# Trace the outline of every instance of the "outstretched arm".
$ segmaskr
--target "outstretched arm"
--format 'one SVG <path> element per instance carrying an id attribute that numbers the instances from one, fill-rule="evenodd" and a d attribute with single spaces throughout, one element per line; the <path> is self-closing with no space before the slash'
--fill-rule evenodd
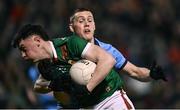
<path id="1" fill-rule="evenodd" d="M 128 61 L 124 68 L 123 69 L 127 74 L 133 78 L 138 80 L 141 81 L 146 82 L 152 80 L 152 79 L 157 80 L 161 79 L 165 81 L 167 81 L 167 80 L 164 73 L 163 72 L 162 68 L 154 62 L 153 63 L 150 68 L 150 69 L 143 67 L 137 67 L 137 66 L 133 64 Z"/>
<path id="2" fill-rule="evenodd" d="M 157 80 L 159 79 L 163 79 L 161 80 L 167 81 L 167 79 L 166 79 L 162 69 L 161 66 L 157 65 L 154 61 L 150 68 L 140 67 L 139 67 L 135 65 L 130 62 L 128 62 L 125 58 L 120 51 L 113 47 L 112 45 L 104 43 L 96 39 L 99 42 L 100 46 L 101 47 L 111 54 L 112 54 L 112 55 L 115 59 L 116 61 L 115 68 L 118 69 L 122 70 L 123 69 L 126 73 L 128 75 L 135 79 L 145 82 L 149 81 L 153 79 Z M 127 63 L 125 62 L 127 61 Z"/>
<path id="3" fill-rule="evenodd" d="M 146 82 L 151 80 L 152 79 L 149 74 L 150 72 L 151 71 L 147 68 L 142 67 L 138 67 L 130 62 L 128 61 L 126 65 L 124 66 L 123 71 L 125 71 L 127 75 L 129 75 L 131 77 L 140 81 Z"/>

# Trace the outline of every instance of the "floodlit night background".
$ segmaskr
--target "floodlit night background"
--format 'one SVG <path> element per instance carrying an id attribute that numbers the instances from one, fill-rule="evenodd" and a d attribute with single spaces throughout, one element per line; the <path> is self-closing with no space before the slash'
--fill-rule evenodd
<path id="1" fill-rule="evenodd" d="M 168 78 L 169 82 L 158 81 L 154 81 L 147 83 L 143 83 L 130 78 L 125 75 L 121 71 L 125 84 L 125 90 L 135 106 L 135 108 L 142 109 L 146 109 L 159 108 L 163 109 L 176 108 L 180 108 L 180 45 L 180 0 L 0 0 L 0 108 L 44 108 L 48 109 L 52 108 L 56 108 L 56 102 L 50 94 L 42 95 L 32 92 L 33 84 L 39 74 L 35 66 L 25 61 L 21 58 L 18 50 L 11 47 L 11 42 L 16 33 L 21 26 L 28 23 L 42 25 L 45 29 L 51 38 L 62 37 L 71 35 L 68 27 L 69 17 L 73 10 L 79 7 L 85 7 L 91 9 L 94 13 L 96 25 L 96 37 L 105 42 L 111 44 L 121 51 L 126 58 L 135 65 L 145 67 L 149 67 L 153 60 L 156 59 L 158 63 L 163 67 Z"/>

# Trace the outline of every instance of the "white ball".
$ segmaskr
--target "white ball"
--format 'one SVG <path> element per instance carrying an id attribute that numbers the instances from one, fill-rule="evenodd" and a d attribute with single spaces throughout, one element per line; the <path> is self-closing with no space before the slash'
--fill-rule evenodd
<path id="1" fill-rule="evenodd" d="M 72 79 L 73 80 L 77 83 L 81 85 L 86 85 L 89 81 L 91 79 L 92 75 L 93 74 L 96 67 L 96 64 L 93 62 L 88 60 L 82 59 L 84 60 L 79 60 L 78 62 L 74 63 L 70 69 L 70 75 Z"/>

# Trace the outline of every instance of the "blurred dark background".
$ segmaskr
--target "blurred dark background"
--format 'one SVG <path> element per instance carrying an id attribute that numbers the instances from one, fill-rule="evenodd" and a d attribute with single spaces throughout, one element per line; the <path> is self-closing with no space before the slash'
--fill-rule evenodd
<path id="1" fill-rule="evenodd" d="M 126 86 L 125 90 L 137 109 L 146 108 L 146 109 L 159 108 L 163 109 L 174 108 L 180 108 L 180 46 L 179 48 L 180 40 L 180 0 L 0 0 L 0 108 L 56 108 L 56 102 L 50 94 L 42 95 L 33 92 L 32 90 L 33 84 L 38 74 L 38 72 L 34 65 L 28 63 L 22 60 L 19 52 L 11 47 L 11 41 L 20 27 L 26 23 L 39 24 L 43 26 L 50 36 L 51 38 L 67 36 L 71 34 L 69 31 L 68 26 L 70 13 L 75 9 L 79 7 L 86 7 L 93 10 L 96 23 L 96 37 L 104 41 L 111 44 L 121 51 L 126 58 L 133 63 L 139 66 L 149 67 L 153 60 L 156 59 L 159 64 L 163 67 L 168 78 L 169 82 L 158 81 L 154 81 L 147 83 L 142 83 L 129 78 L 123 75 Z"/>

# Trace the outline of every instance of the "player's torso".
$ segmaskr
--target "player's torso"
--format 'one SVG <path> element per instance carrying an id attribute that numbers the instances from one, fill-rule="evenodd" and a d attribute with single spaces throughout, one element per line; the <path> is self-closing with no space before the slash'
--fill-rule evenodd
<path id="1" fill-rule="evenodd" d="M 75 47 L 68 44 L 68 40 L 70 39 L 55 39 L 57 40 L 53 41 L 53 44 L 55 44 L 55 47 L 57 54 L 59 62 L 58 64 L 62 65 L 60 69 L 62 73 L 69 74 L 69 70 L 73 63 L 81 59 L 83 59 L 78 55 L 74 54 L 72 50 L 77 50 L 78 52 L 78 48 Z M 99 102 L 103 100 L 107 97 L 113 94 L 116 90 L 121 88 L 123 85 L 123 83 L 119 75 L 115 70 L 111 70 L 111 71 L 108 75 L 103 82 L 102 82 L 96 87 L 94 91 L 95 91 L 93 95 L 94 95 L 94 97 L 92 101 L 96 100 L 96 102 Z"/>
<path id="2" fill-rule="evenodd" d="M 59 66 L 58 65 L 60 72 L 56 73 L 59 74 L 65 74 L 67 75 L 62 75 L 67 77 L 67 79 L 71 79 L 69 73 L 70 67 L 71 69 L 72 64 L 81 59 L 82 59 L 81 57 L 73 53 L 73 50 L 78 50 L 78 48 L 76 48 L 73 46 L 69 44 L 69 40 L 70 40 L 72 36 L 71 36 L 67 38 L 65 37 L 66 38 L 61 38 L 53 39 L 53 43 L 55 50 L 57 54 L 57 59 L 56 61 Z M 68 107 L 76 108 L 77 102 L 74 96 L 73 95 L 73 88 L 72 83 L 74 82 L 70 81 L 67 83 L 69 83 L 67 87 L 70 89 L 64 89 L 65 93 L 68 93 L 69 96 L 67 96 L 71 99 L 68 99 L 64 94 L 59 98 L 66 97 L 64 98 L 69 100 L 65 102 L 63 101 L 65 100 L 61 101 L 63 100 L 59 101 L 62 102 L 66 103 L 65 105 Z M 53 95 L 55 95 L 58 100 L 60 99 L 58 98 L 57 97 L 59 97 L 59 93 L 57 91 L 56 94 Z"/>

